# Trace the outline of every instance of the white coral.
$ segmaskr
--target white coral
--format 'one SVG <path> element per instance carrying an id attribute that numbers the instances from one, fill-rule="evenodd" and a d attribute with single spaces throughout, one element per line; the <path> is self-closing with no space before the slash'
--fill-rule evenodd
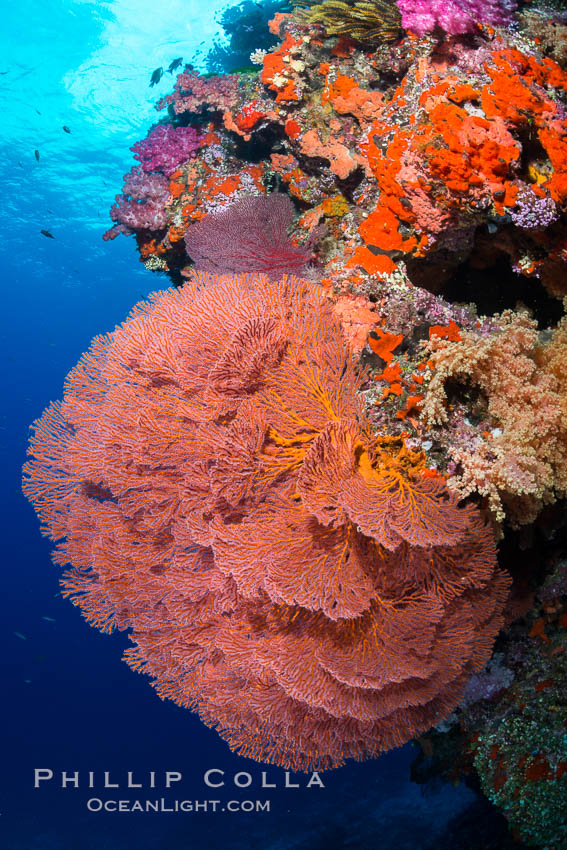
<path id="1" fill-rule="evenodd" d="M 267 51 L 263 49 L 255 49 L 250 55 L 250 60 L 252 64 L 258 65 L 262 65 L 265 57 L 267 53 Z"/>

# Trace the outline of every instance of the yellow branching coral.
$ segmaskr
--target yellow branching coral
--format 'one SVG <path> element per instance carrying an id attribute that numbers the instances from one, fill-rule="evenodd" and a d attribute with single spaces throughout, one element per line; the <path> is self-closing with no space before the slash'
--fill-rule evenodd
<path id="1" fill-rule="evenodd" d="M 541 344 L 536 322 L 526 314 L 507 311 L 500 316 L 501 331 L 484 338 L 473 332 L 463 331 L 461 341 L 455 342 L 434 338 L 430 342 L 434 372 L 424 400 L 422 416 L 430 424 L 445 424 L 448 420 L 446 386 L 449 379 L 478 388 L 486 398 L 487 412 L 494 425 L 493 430 L 474 446 L 461 447 L 450 452 L 459 472 L 447 481 L 448 487 L 463 497 L 477 492 L 486 498 L 488 507 L 498 522 L 508 519 L 515 526 L 531 523 L 544 505 L 567 493 L 567 324 L 563 321 L 546 344 Z"/>
<path id="2" fill-rule="evenodd" d="M 303 19 L 311 23 L 320 24 L 328 35 L 345 36 L 364 44 L 374 44 L 394 41 L 400 36 L 401 18 L 397 5 L 389 0 L 356 0 L 356 2 L 345 2 L 345 0 L 325 0 L 314 5 L 302 3 L 297 4 L 310 7 L 301 9 L 299 13 Z"/>

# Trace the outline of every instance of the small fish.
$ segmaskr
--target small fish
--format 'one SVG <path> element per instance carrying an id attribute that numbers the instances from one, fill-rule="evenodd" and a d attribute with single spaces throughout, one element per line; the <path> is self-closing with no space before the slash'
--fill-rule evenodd
<path id="1" fill-rule="evenodd" d="M 55 238 L 50 232 L 50 231 L 43 229 L 40 230 L 41 234 L 45 236 L 47 238 L 55 239 Z"/>
<path id="2" fill-rule="evenodd" d="M 18 162 L 18 166 L 21 168 L 23 168 L 23 166 L 21 162 L 19 160 Z"/>
<path id="3" fill-rule="evenodd" d="M 19 639 L 23 640 L 27 640 L 27 637 L 23 634 L 17 631 L 14 631 L 14 635 L 18 637 Z"/>
<path id="4" fill-rule="evenodd" d="M 39 150 L 35 149 L 34 154 L 36 161 L 39 162 L 40 160 L 40 155 Z"/>
<path id="5" fill-rule="evenodd" d="M 27 679 L 23 681 L 25 682 L 24 683 L 28 684 L 31 683 L 31 680 Z"/>
<path id="6" fill-rule="evenodd" d="M 152 87 L 160 81 L 162 77 L 164 72 L 163 67 L 160 67 L 154 70 L 152 74 L 149 86 Z"/>
<path id="7" fill-rule="evenodd" d="M 72 133 L 69 127 L 65 125 L 63 125 L 62 130 L 68 134 Z"/>
<path id="8" fill-rule="evenodd" d="M 182 57 L 181 57 L 174 59 L 170 64 L 167 70 L 170 74 L 175 70 L 181 66 L 182 62 Z"/>
<path id="9" fill-rule="evenodd" d="M 55 619 L 48 616 L 42 616 L 42 619 L 49 622 L 56 622 L 56 620 Z"/>
<path id="10" fill-rule="evenodd" d="M 35 110 L 38 115 L 42 115 L 42 113 L 36 108 Z"/>

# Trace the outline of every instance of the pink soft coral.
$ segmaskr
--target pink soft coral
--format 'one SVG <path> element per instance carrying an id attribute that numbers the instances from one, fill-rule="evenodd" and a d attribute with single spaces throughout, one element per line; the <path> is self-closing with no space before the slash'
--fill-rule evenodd
<path id="1" fill-rule="evenodd" d="M 122 194 L 116 196 L 116 201 L 111 210 L 111 217 L 117 226 L 104 234 L 104 239 L 112 239 L 120 232 L 128 232 L 141 229 L 158 230 L 165 227 L 167 223 L 165 205 L 169 192 L 169 182 L 163 174 L 156 173 L 150 174 L 144 172 L 141 167 L 134 167 L 124 178 L 123 190 Z"/>
<path id="2" fill-rule="evenodd" d="M 478 23 L 493 26 L 506 26 L 510 24 L 516 7 L 516 0 L 397 0 L 397 4 L 402 14 L 402 24 L 404 28 L 420 35 L 433 31 L 437 26 L 452 35 L 473 31 Z"/>

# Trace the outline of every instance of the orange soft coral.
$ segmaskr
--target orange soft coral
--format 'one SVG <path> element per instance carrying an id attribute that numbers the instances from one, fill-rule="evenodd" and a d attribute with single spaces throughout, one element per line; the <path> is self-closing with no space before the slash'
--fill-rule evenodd
<path id="1" fill-rule="evenodd" d="M 464 214 L 477 209 L 491 208 L 496 215 L 502 215 L 515 207 L 520 187 L 529 193 L 531 184 L 523 183 L 521 156 L 526 131 L 535 132 L 548 161 L 545 172 L 537 182 L 537 195 L 561 203 L 567 198 L 567 135 L 552 93 L 554 88 L 567 89 L 567 74 L 549 59 L 539 60 L 515 50 L 494 50 L 485 63 L 488 82 L 475 85 L 461 82 L 449 69 L 431 74 L 429 85 L 425 86 L 427 68 L 425 59 L 410 71 L 389 102 L 376 111 L 362 145 L 369 170 L 376 180 L 379 192 L 376 208 L 360 223 L 359 232 L 366 246 L 393 257 L 408 254 L 419 257 L 436 248 L 441 235 L 456 227 Z M 355 81 L 340 75 L 327 89 L 326 97 L 333 102 L 348 97 Z M 404 120 L 408 85 L 413 82 L 423 87 L 417 112 Z M 373 272 L 372 260 L 368 255 L 358 254 L 359 264 Z"/>

